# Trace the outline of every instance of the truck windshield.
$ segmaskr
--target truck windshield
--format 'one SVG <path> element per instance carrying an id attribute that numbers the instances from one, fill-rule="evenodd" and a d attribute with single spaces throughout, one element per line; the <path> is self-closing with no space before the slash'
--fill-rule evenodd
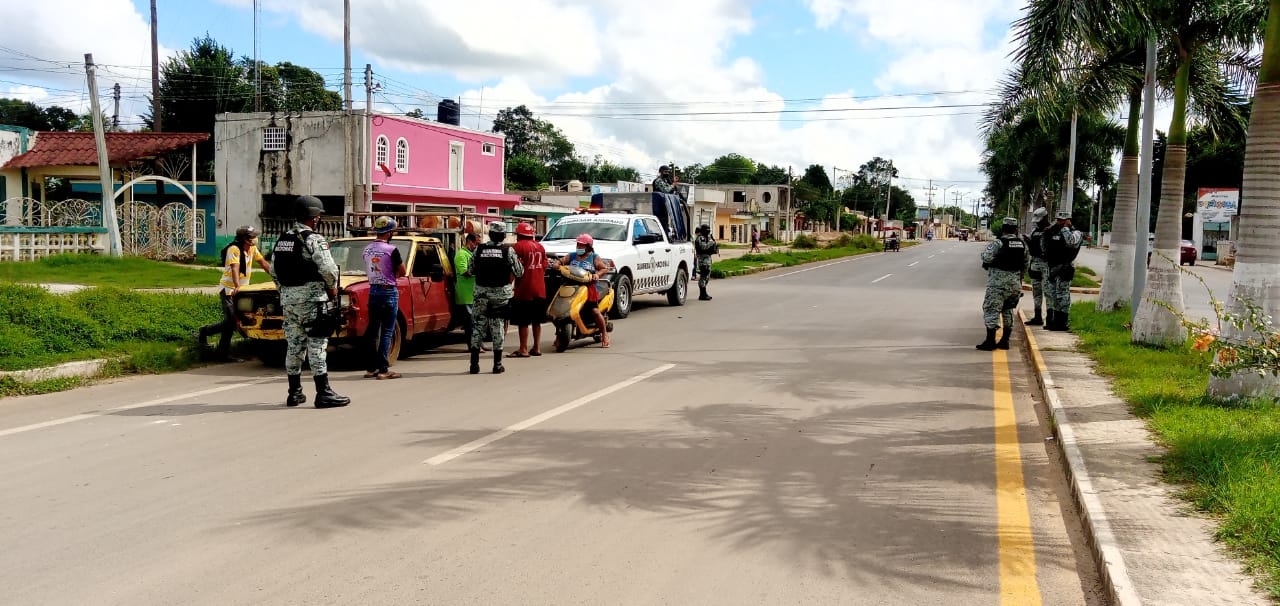
<path id="1" fill-rule="evenodd" d="M 365 275 L 366 271 L 363 256 L 363 250 L 372 242 L 369 240 L 351 240 L 345 241 L 332 242 L 330 252 L 342 275 Z M 407 264 L 409 260 L 409 254 L 412 242 L 408 240 L 400 240 L 393 238 L 391 242 L 399 251 L 403 262 Z"/>
<path id="2" fill-rule="evenodd" d="M 595 240 L 622 241 L 626 239 L 626 223 L 580 221 L 566 222 L 562 221 L 550 229 L 542 241 L 565 240 L 572 240 L 583 234 L 590 234 Z"/>

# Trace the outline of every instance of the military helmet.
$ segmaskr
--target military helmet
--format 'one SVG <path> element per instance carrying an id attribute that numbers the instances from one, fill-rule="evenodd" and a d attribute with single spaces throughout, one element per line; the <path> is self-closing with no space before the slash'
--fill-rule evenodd
<path id="1" fill-rule="evenodd" d="M 1017 227 L 1018 225 L 1018 220 L 1013 217 L 1005 217 L 1002 221 L 1002 226 Z"/>
<path id="2" fill-rule="evenodd" d="M 1047 219 L 1048 215 L 1048 211 L 1045 207 L 1041 207 L 1034 210 L 1032 214 L 1032 218 L 1033 222 L 1038 222 L 1042 220 Z"/>
<path id="3" fill-rule="evenodd" d="M 506 227 L 504 223 L 495 221 L 489 225 L 488 233 L 492 241 L 496 242 L 500 242 L 506 238 Z"/>
<path id="4" fill-rule="evenodd" d="M 373 230 L 378 234 L 383 234 L 395 230 L 398 226 L 397 222 L 392 218 L 388 216 L 381 216 L 373 221 Z"/>
<path id="5" fill-rule="evenodd" d="M 1063 210 L 1059 210 L 1054 217 L 1058 220 L 1065 220 L 1071 218 L 1071 212 Z"/>
<path id="6" fill-rule="evenodd" d="M 258 231 L 255 227 L 246 225 L 247 226 L 241 226 L 236 229 L 235 236 L 237 239 L 246 240 L 252 239 L 258 237 Z"/>
<path id="7" fill-rule="evenodd" d="M 670 165 L 664 165 L 659 168 L 659 172 L 660 174 L 672 172 L 672 169 Z"/>
<path id="8" fill-rule="evenodd" d="M 307 220 L 324 214 L 324 207 L 322 201 L 314 196 L 299 196 L 295 201 L 295 216 L 301 220 Z"/>
<path id="9" fill-rule="evenodd" d="M 698 227 L 698 232 L 708 234 L 710 234 L 711 230 L 711 226 L 707 224 L 703 224 Z"/>

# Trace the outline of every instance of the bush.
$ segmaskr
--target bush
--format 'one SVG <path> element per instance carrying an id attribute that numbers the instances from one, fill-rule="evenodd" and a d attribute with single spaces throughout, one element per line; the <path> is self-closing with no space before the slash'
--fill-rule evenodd
<path id="1" fill-rule="evenodd" d="M 853 238 L 853 247 L 871 250 L 882 250 L 883 246 L 882 242 L 873 236 L 866 234 L 859 234 Z"/>
<path id="2" fill-rule="evenodd" d="M 801 249 L 811 249 L 818 248 L 819 244 L 817 238 L 811 235 L 801 234 L 796 236 L 791 245 L 792 248 Z"/>

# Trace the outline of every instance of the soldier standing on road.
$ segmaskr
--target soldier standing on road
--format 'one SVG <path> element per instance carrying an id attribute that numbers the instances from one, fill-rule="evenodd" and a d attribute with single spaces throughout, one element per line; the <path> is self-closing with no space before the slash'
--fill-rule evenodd
<path id="1" fill-rule="evenodd" d="M 513 294 L 513 280 L 523 275 L 523 268 L 514 250 L 504 243 L 506 236 L 505 226 L 500 221 L 490 224 L 489 233 L 490 241 L 478 246 L 473 255 L 470 269 L 475 278 L 475 324 L 470 345 L 470 374 L 478 374 L 480 349 L 488 334 L 493 343 L 493 374 L 500 374 L 505 370 L 502 364 L 502 356 L 504 341 L 504 318 Z"/>
<path id="2" fill-rule="evenodd" d="M 301 383 L 301 369 L 304 356 L 309 360 L 317 393 L 315 408 L 345 407 L 351 400 L 332 391 L 328 382 L 326 353 L 328 336 L 322 317 L 326 305 L 336 305 L 339 273 L 325 238 L 313 231 L 323 211 L 323 202 L 314 196 L 299 196 L 295 202 L 295 225 L 278 238 L 272 252 L 271 273 L 278 286 L 284 317 L 284 329 L 287 345 L 285 367 L 289 383 L 289 390 L 286 405 L 291 407 L 307 402 Z"/>
<path id="3" fill-rule="evenodd" d="M 1035 228 L 1026 240 L 1031 259 L 1030 266 L 1028 274 L 1031 282 L 1034 302 L 1034 317 L 1025 323 L 1029 326 L 1039 326 L 1044 324 L 1044 318 L 1042 314 L 1042 301 L 1045 297 L 1048 278 L 1048 267 L 1042 246 L 1042 234 L 1049 227 L 1048 210 L 1042 207 L 1037 209 L 1031 214 L 1035 224 Z M 1050 309 L 1048 318 L 1052 319 L 1052 309 Z"/>
<path id="4" fill-rule="evenodd" d="M 1071 302 L 1070 287 L 1076 270 L 1072 264 L 1078 254 L 1084 235 L 1072 227 L 1070 212 L 1060 211 L 1055 215 L 1057 222 L 1042 234 L 1042 245 L 1048 266 L 1048 288 L 1046 293 L 1050 309 L 1049 321 L 1045 327 L 1052 331 L 1069 331 L 1069 315 Z"/>
<path id="5" fill-rule="evenodd" d="M 975 347 L 980 350 L 989 351 L 1008 348 L 1013 325 L 1013 314 L 1021 295 L 1021 277 L 1027 265 L 1028 256 L 1026 243 L 1018 233 L 1018 226 L 1016 218 L 1008 217 L 1003 219 L 1000 236 L 989 244 L 981 255 L 983 266 L 989 273 L 982 307 L 986 333 L 986 339 Z M 995 339 L 995 333 L 1003 321 L 1003 330 L 999 343 Z"/>
<path id="6" fill-rule="evenodd" d="M 707 285 L 709 281 L 712 262 L 711 256 L 719 253 L 718 244 L 711 236 L 711 227 L 707 224 L 703 224 L 698 229 L 694 243 L 699 290 L 700 290 L 699 300 L 708 301 L 713 299 L 707 292 Z"/>

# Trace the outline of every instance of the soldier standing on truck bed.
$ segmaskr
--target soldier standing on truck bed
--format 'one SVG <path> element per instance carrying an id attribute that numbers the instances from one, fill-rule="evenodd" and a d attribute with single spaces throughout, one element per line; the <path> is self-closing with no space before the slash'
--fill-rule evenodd
<path id="1" fill-rule="evenodd" d="M 304 356 L 309 359 L 317 394 L 315 408 L 343 407 L 350 403 L 350 398 L 335 393 L 329 386 L 326 353 L 328 337 L 336 327 L 331 322 L 330 308 L 337 304 L 339 271 L 331 255 L 327 239 L 313 231 L 323 211 L 323 202 L 314 196 L 300 196 L 295 201 L 295 225 L 278 238 L 272 252 L 271 273 L 278 286 L 284 318 L 284 329 L 287 345 L 285 365 L 289 386 L 287 406 L 296 406 L 306 401 L 301 382 L 301 369 Z"/>
<path id="2" fill-rule="evenodd" d="M 469 271 L 475 278 L 474 306 L 475 312 L 475 324 L 470 344 L 470 374 L 479 374 L 479 353 L 487 333 L 493 344 L 493 374 L 500 374 L 505 370 L 502 364 L 502 355 L 505 335 L 504 320 L 514 291 L 512 282 L 523 274 L 523 268 L 513 248 L 505 244 L 506 232 L 504 224 L 495 221 L 489 228 L 489 241 L 478 246 L 473 254 Z"/>

